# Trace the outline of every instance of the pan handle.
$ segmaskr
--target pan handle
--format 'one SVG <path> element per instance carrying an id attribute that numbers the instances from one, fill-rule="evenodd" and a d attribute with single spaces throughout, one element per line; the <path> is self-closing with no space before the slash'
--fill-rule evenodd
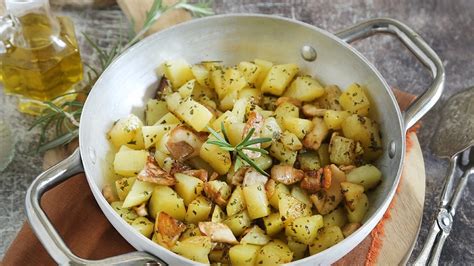
<path id="1" fill-rule="evenodd" d="M 423 39 L 414 31 L 404 24 L 396 20 L 387 18 L 378 18 L 366 21 L 344 30 L 337 32 L 336 36 L 349 43 L 366 38 L 377 33 L 387 33 L 395 35 L 417 58 L 421 63 L 431 71 L 433 81 L 427 90 L 418 97 L 403 113 L 405 130 L 412 126 L 433 107 L 440 97 L 444 89 L 445 75 L 445 71 L 442 63 L 440 59 L 437 55 Z"/>
<path id="2" fill-rule="evenodd" d="M 89 260 L 81 258 L 72 253 L 53 226 L 40 205 L 41 198 L 45 192 L 75 175 L 84 172 L 79 149 L 77 149 L 69 157 L 42 173 L 34 180 L 28 189 L 26 197 L 26 211 L 29 223 L 38 238 L 44 247 L 55 261 L 61 265 L 87 265 L 91 264 L 108 265 L 119 265 L 130 264 L 167 265 L 167 264 L 153 256 L 145 252 L 133 252 L 121 255 L 100 260 Z"/>

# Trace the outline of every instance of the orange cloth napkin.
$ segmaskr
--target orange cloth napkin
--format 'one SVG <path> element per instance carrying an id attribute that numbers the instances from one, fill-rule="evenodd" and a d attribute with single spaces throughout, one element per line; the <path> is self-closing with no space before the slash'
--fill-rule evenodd
<path id="1" fill-rule="evenodd" d="M 43 207 L 56 229 L 73 252 L 80 257 L 91 259 L 100 259 L 129 252 L 134 250 L 118 233 L 108 221 L 99 208 L 91 192 L 84 175 L 80 174 L 64 182 L 46 193 L 42 201 Z M 30 228 L 29 224 L 25 222 L 22 228 L 6 253 L 3 260 L 3 265 L 54 265 L 55 263 L 43 247 Z M 344 257 L 343 261 L 353 264 L 365 264 L 366 255 L 371 247 L 372 240 L 370 236 L 355 249 Z M 399 103 L 402 109 L 405 109 L 414 97 L 406 93 L 395 91 Z"/>

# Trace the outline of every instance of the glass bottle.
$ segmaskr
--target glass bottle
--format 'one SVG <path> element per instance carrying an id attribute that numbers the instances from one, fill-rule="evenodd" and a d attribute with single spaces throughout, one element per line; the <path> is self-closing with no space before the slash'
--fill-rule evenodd
<path id="1" fill-rule="evenodd" d="M 0 19 L 0 71 L 5 93 L 21 95 L 19 109 L 24 112 L 35 114 L 41 111 L 41 105 L 39 101 L 51 100 L 58 96 L 62 95 L 71 89 L 73 85 L 81 80 L 83 75 L 83 69 L 73 25 L 67 17 L 56 17 L 51 12 L 48 0 L 5 0 L 7 16 Z"/>

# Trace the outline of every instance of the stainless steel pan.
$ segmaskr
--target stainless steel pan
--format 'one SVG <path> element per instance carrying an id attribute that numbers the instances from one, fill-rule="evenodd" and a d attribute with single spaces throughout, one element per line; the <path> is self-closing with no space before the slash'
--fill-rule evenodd
<path id="1" fill-rule="evenodd" d="M 320 253 L 295 262 L 292 264 L 329 264 L 339 259 L 360 243 L 381 219 L 393 197 L 398 184 L 405 152 L 405 131 L 422 117 L 439 99 L 444 85 L 444 71 L 441 61 L 432 49 L 412 30 L 400 22 L 390 19 L 373 19 L 334 34 L 301 22 L 272 16 L 260 15 L 222 15 L 197 20 L 179 25 L 150 36 L 128 50 L 111 65 L 98 80 L 88 98 L 82 114 L 79 139 L 80 147 L 68 158 L 40 175 L 32 184 L 27 193 L 26 206 L 29 221 L 34 231 L 53 258 L 60 264 L 101 264 L 158 261 L 163 264 L 186 265 L 195 263 L 163 248 L 138 233 L 115 213 L 101 194 L 107 169 L 106 155 L 110 148 L 106 133 L 114 121 L 131 113 L 142 116 L 145 100 L 153 95 L 158 79 L 155 69 L 167 59 L 183 58 L 192 63 L 204 60 L 222 60 L 227 64 L 260 58 L 276 62 L 294 62 L 301 66 L 302 72 L 310 74 L 327 84 L 336 84 L 343 88 L 354 82 L 365 85 L 369 90 L 382 131 L 384 152 L 377 164 L 383 173 L 383 182 L 370 196 L 371 206 L 362 227 L 340 243 Z M 47 218 L 39 203 L 44 192 L 74 175 L 85 171 L 89 185 L 98 204 L 111 223 L 130 244 L 140 251 L 100 261 L 92 261 L 79 258 L 69 250 Z M 432 73 L 433 81 L 427 90 L 413 102 L 405 112 L 401 112 L 389 86 L 377 70 L 358 52 L 347 43 L 365 38 L 378 33 L 388 33 L 397 36 Z"/>

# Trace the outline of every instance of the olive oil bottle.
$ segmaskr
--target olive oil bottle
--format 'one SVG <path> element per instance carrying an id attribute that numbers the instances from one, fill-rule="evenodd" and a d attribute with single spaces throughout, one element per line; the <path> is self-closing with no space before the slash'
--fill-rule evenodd
<path id="1" fill-rule="evenodd" d="M 20 111 L 34 114 L 40 111 L 38 101 L 51 100 L 69 91 L 73 85 L 81 80 L 83 73 L 82 64 L 72 22 L 67 17 L 56 17 L 51 14 L 48 0 L 6 0 L 6 8 L 11 20 L 12 27 L 7 34 L 2 34 L 3 49 L 0 49 L 0 71 L 5 93 L 21 95 L 20 104 Z"/>

